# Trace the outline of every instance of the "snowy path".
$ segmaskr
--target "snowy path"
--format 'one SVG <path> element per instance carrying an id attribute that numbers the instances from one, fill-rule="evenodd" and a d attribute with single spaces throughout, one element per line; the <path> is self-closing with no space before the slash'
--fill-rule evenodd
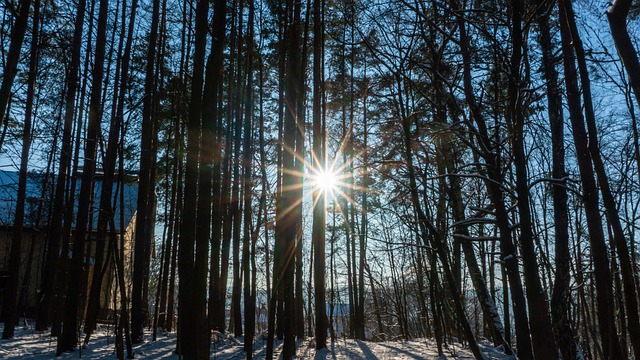
<path id="1" fill-rule="evenodd" d="M 371 342 L 341 339 L 333 343 L 329 343 L 329 347 L 316 353 L 313 343 L 309 340 L 298 342 L 298 359 L 333 360 L 341 360 L 352 359 L 357 360 L 414 359 L 474 359 L 469 349 L 462 349 L 458 343 L 445 350 L 446 356 L 438 358 L 435 341 L 423 339 L 405 341 Z M 16 338 L 8 340 L 0 340 L 0 359 L 55 359 L 56 339 L 45 333 L 39 333 L 27 328 L 21 327 L 16 329 Z M 59 359 L 115 359 L 113 329 L 103 325 L 98 330 L 94 338 L 85 349 L 63 354 Z M 178 359 L 174 352 L 176 337 L 173 333 L 158 335 L 158 341 L 150 341 L 133 347 L 137 359 Z M 212 343 L 211 359 L 220 360 L 245 359 L 242 342 L 230 337 Z M 482 349 L 488 359 L 512 359 L 485 344 Z M 255 346 L 254 358 L 263 359 L 265 354 L 265 342 L 259 339 Z M 276 355 L 281 349 L 281 342 L 276 347 Z"/>

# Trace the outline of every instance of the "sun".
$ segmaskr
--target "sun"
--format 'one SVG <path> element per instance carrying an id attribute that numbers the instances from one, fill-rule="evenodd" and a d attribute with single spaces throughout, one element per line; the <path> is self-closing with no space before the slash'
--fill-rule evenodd
<path id="1" fill-rule="evenodd" d="M 326 192 L 332 192 L 337 189 L 338 181 L 338 175 L 330 170 L 322 170 L 317 173 L 314 176 L 313 182 L 314 186 Z"/>

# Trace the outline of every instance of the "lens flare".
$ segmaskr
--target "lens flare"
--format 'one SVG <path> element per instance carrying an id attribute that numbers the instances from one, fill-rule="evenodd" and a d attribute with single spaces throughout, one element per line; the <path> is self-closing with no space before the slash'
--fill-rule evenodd
<path id="1" fill-rule="evenodd" d="M 326 192 L 335 191 L 338 183 L 338 179 L 336 174 L 330 171 L 322 170 L 317 173 L 314 177 L 314 186 Z"/>

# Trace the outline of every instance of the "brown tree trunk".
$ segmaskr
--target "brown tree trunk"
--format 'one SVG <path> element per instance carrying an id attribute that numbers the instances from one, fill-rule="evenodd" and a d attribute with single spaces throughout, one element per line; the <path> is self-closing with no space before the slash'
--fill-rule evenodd
<path id="1" fill-rule="evenodd" d="M 152 210 L 154 198 L 153 194 L 155 181 L 152 177 L 154 158 L 155 127 L 154 102 L 156 94 L 155 70 L 159 23 L 160 1 L 154 0 L 153 5 L 151 27 L 146 57 L 145 80 L 145 92 L 143 101 L 141 149 L 136 224 L 134 246 L 134 266 L 132 282 L 131 303 L 131 335 L 133 343 L 140 343 L 144 341 L 144 326 L 148 317 L 148 302 L 145 296 L 145 283 L 148 283 L 148 268 L 150 253 L 150 248 L 152 244 L 152 231 L 154 214 Z"/>
<path id="2" fill-rule="evenodd" d="M 108 0 L 100 0 L 95 55 L 93 74 L 86 139 L 84 147 L 84 157 L 81 187 L 78 202 L 76 229 L 73 239 L 72 257 L 69 267 L 69 281 L 64 312 L 63 335 L 59 338 L 56 355 L 75 349 L 77 344 L 78 314 L 81 302 L 80 295 L 84 293 L 82 286 L 84 282 L 85 270 L 83 265 L 86 237 L 88 233 L 91 200 L 94 186 L 94 177 L 96 169 L 97 142 L 100 135 L 102 91 L 106 42 L 106 35 L 108 4 Z"/>
<path id="3" fill-rule="evenodd" d="M 278 214 L 284 213 L 282 196 L 283 182 L 283 168 L 284 142 L 281 140 L 277 146 L 277 158 L 276 191 L 275 196 L 276 200 L 276 216 L 274 240 L 273 261 L 272 293 L 269 305 L 268 334 L 266 353 L 266 359 L 271 360 L 273 356 L 274 340 L 276 333 L 278 338 L 282 340 L 282 335 L 284 315 L 282 311 L 276 311 L 282 308 L 283 297 L 282 272 L 282 263 L 284 256 L 284 240 L 281 234 L 282 225 L 282 221 L 279 221 Z M 284 94 L 285 89 L 286 53 L 287 45 L 285 37 L 288 14 L 282 7 L 282 1 L 277 6 L 276 12 L 278 23 L 278 128 L 278 138 L 284 139 L 284 131 L 285 101 Z"/>
<path id="4" fill-rule="evenodd" d="M 94 274 L 90 291 L 88 304 L 87 317 L 85 324 L 85 345 L 95 329 L 100 303 L 100 292 L 102 285 L 103 270 L 102 259 L 105 248 L 109 221 L 113 216 L 112 204 L 113 200 L 112 195 L 114 175 L 121 129 L 123 123 L 125 94 L 128 88 L 129 70 L 129 62 L 133 39 L 133 33 L 137 4 L 137 0 L 133 0 L 131 13 L 128 28 L 127 38 L 121 64 L 116 71 L 116 77 L 120 73 L 120 78 L 116 80 L 119 82 L 120 88 L 114 95 L 116 106 L 115 113 L 111 120 L 107 147 L 103 163 L 103 173 L 102 190 L 100 196 L 100 210 L 98 218 L 96 249 L 96 263 L 94 267 Z M 123 22 L 123 28 L 126 12 L 126 4 L 122 4 Z M 122 36 L 119 47 L 122 48 Z"/>
<path id="5" fill-rule="evenodd" d="M 208 355 L 208 348 L 206 354 L 200 354 L 201 348 L 198 343 L 199 336 L 196 332 L 200 327 L 195 325 L 202 319 L 196 319 L 201 301 L 193 298 L 196 292 L 195 265 L 196 240 L 197 208 L 193 205 L 197 203 L 198 165 L 201 129 L 201 122 L 202 100 L 204 77 L 204 63 L 208 25 L 208 19 L 209 1 L 201 0 L 196 4 L 193 64 L 193 75 L 191 87 L 191 99 L 187 131 L 187 154 L 184 185 L 184 198 L 180 228 L 180 240 L 178 262 L 179 279 L 178 322 L 178 335 L 177 352 L 186 358 L 195 359 Z M 196 300 L 196 305 L 192 306 L 192 300 Z"/>
<path id="6" fill-rule="evenodd" d="M 29 70 L 27 82 L 27 95 L 23 127 L 22 144 L 15 214 L 14 213 L 13 230 L 9 261 L 9 277 L 6 290 L 4 291 L 3 312 L 5 313 L 2 339 L 8 339 L 14 336 L 15 326 L 19 320 L 18 299 L 18 285 L 20 281 L 20 269 L 22 261 L 22 242 L 25 211 L 29 153 L 32 140 L 31 136 L 34 98 L 37 72 L 38 68 L 38 57 L 40 4 L 40 0 L 34 0 L 33 26 L 30 55 Z M 31 268 L 27 268 L 28 275 Z M 32 239 L 32 248 L 35 239 Z M 22 5 L 28 9 L 28 5 Z M 23 292 L 27 291 L 25 286 Z"/>
<path id="7" fill-rule="evenodd" d="M 11 41 L 9 46 L 9 50 L 3 71 L 2 83 L 0 86 L 0 127 L 4 120 L 4 116 L 11 97 L 11 90 L 17 71 L 17 67 L 20 57 L 21 50 L 24 38 L 26 32 L 29 14 L 29 10 L 31 6 L 31 0 L 20 0 L 18 6 L 17 14 L 11 33 Z M 2 147 L 2 142 L 0 142 L 0 147 Z"/>
<path id="8" fill-rule="evenodd" d="M 176 207 L 175 214 L 172 218 L 174 222 L 173 231 L 173 241 L 172 248 L 174 249 L 171 257 L 169 286 L 167 296 L 167 314 L 165 319 L 166 331 L 172 331 L 174 323 L 176 274 L 178 254 L 179 250 L 178 241 L 180 237 L 180 222 L 183 205 L 183 185 L 182 180 L 184 159 L 183 142 L 183 137 L 184 131 L 183 125 L 176 124 L 176 128 L 177 132 L 176 137 L 177 146 L 174 165 L 177 169 L 176 174 L 174 178 L 177 183 L 177 187 L 175 196 L 174 205 Z"/>
<path id="9" fill-rule="evenodd" d="M 314 284 L 315 306 L 315 329 L 316 349 L 326 348 L 326 334 L 327 330 L 326 317 L 325 271 L 326 265 L 325 253 L 326 203 L 324 190 L 316 187 L 313 191 L 313 213 L 312 238 L 314 253 Z M 326 171 L 325 138 L 322 123 L 322 96 L 324 89 L 323 84 L 324 80 L 321 76 L 321 66 L 324 59 L 322 45 L 324 41 L 324 35 L 322 28 L 321 0 L 314 0 L 313 4 L 314 24 L 313 52 L 314 56 L 313 65 L 313 156 L 315 171 Z"/>
<path id="10" fill-rule="evenodd" d="M 485 359 L 479 348 L 474 335 L 464 311 L 459 290 L 456 285 L 454 277 L 450 267 L 446 249 L 443 240 L 435 227 L 421 208 L 418 192 L 416 177 L 416 173 L 413 162 L 412 138 L 411 133 L 411 121 L 414 116 L 406 116 L 405 111 L 400 111 L 400 115 L 404 117 L 402 124 L 404 147 L 403 151 L 408 170 L 409 178 L 409 188 L 412 204 L 416 214 L 421 237 L 423 241 L 423 246 L 432 246 L 434 250 L 435 254 L 441 265 L 445 278 L 453 299 L 454 309 L 458 320 L 461 324 L 465 336 L 476 359 Z M 400 98 L 399 103 L 403 104 L 400 91 Z M 401 84 L 400 78 L 396 81 Z"/>
<path id="11" fill-rule="evenodd" d="M 306 136 L 305 131 L 306 115 L 305 111 L 306 95 L 306 71 L 308 59 L 308 42 L 310 11 L 306 11 L 304 30 L 302 37 L 302 50 L 299 63 L 296 67 L 298 71 L 296 78 L 298 81 L 298 95 L 296 101 L 296 121 L 298 125 L 296 130 L 295 145 L 295 158 L 294 166 L 296 174 L 305 174 L 305 146 Z M 295 206 L 293 210 L 297 223 L 295 246 L 295 281 L 294 308 L 295 334 L 298 339 L 304 339 L 304 309 L 303 286 L 303 208 L 301 200 L 296 200 Z M 295 199 L 303 199 L 303 181 L 304 175 L 299 175 L 297 185 L 293 188 Z M 310 0 L 307 0 L 307 8 L 308 10 Z"/>
<path id="12" fill-rule="evenodd" d="M 247 47 L 247 53 L 246 75 L 247 79 L 246 92 L 243 148 L 244 196 L 244 205 L 242 263 L 244 280 L 244 295 L 245 333 L 244 350 L 248 360 L 253 359 L 253 342 L 255 334 L 255 299 L 252 294 L 253 290 L 252 279 L 256 271 L 255 264 L 251 261 L 255 256 L 253 244 L 255 240 L 251 231 L 252 227 L 252 198 L 253 176 L 252 172 L 253 154 L 254 84 L 253 78 L 254 74 L 254 45 L 253 41 L 254 33 L 254 21 L 255 5 L 252 0 L 249 5 L 248 24 L 248 31 L 246 43 Z M 256 223 L 258 228 L 260 223 Z"/>
<path id="13" fill-rule="evenodd" d="M 196 251 L 194 267 L 194 285 L 193 294 L 189 305 L 194 308 L 196 339 L 197 359 L 208 359 L 210 342 L 209 329 L 206 313 L 207 309 L 207 272 L 208 260 L 212 203 L 212 166 L 220 159 L 217 141 L 217 128 L 219 96 L 219 90 L 222 79 L 223 56 L 226 6 L 224 1 L 216 0 L 214 4 L 214 32 L 212 38 L 212 51 L 207 62 L 206 76 L 202 102 L 202 135 L 200 139 L 200 159 L 198 190 L 198 200 L 196 238 Z"/>
<path id="14" fill-rule="evenodd" d="M 295 174 L 294 156 L 297 127 L 305 125 L 296 123 L 300 79 L 298 79 L 299 49 L 300 3 L 291 0 L 287 0 L 285 13 L 289 14 L 286 19 L 292 22 L 284 21 L 288 25 L 285 30 L 284 46 L 283 50 L 287 53 L 285 87 L 286 105 L 283 128 L 282 176 L 282 190 L 276 212 L 277 219 L 276 228 L 276 239 L 281 249 L 275 253 L 281 255 L 281 259 L 277 262 L 278 268 L 274 276 L 281 282 L 277 286 L 280 290 L 279 298 L 283 301 L 284 306 L 282 315 L 283 319 L 284 343 L 282 355 L 284 360 L 292 359 L 295 355 L 294 290 L 294 274 L 296 233 L 298 226 L 295 215 L 291 210 L 300 199 L 296 199 L 294 188 L 301 183 L 300 176 Z"/>
<path id="15" fill-rule="evenodd" d="M 41 287 L 42 295 L 36 321 L 36 328 L 43 330 L 50 326 L 52 319 L 52 307 L 54 296 L 59 295 L 54 293 L 57 275 L 62 267 L 59 261 L 60 248 L 63 235 L 63 215 L 65 211 L 65 190 L 70 169 L 72 152 L 71 140 L 75 110 L 75 102 L 78 83 L 78 76 L 80 61 L 81 43 L 83 31 L 86 0 L 81 0 L 78 5 L 73 38 L 71 46 L 71 59 L 66 76 L 67 91 L 65 102 L 65 112 L 62 141 L 57 178 L 55 184 L 55 191 L 49 227 L 47 234 L 47 254 L 44 267 Z"/>

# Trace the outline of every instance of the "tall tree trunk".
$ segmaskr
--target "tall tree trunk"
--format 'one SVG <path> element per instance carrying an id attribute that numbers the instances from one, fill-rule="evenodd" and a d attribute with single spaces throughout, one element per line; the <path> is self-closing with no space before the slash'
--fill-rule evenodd
<path id="1" fill-rule="evenodd" d="M 277 145 L 277 158 L 276 191 L 275 195 L 276 201 L 276 216 L 274 240 L 273 261 L 272 293 L 269 306 L 268 335 L 266 354 L 266 359 L 271 360 L 273 355 L 274 339 L 277 331 L 278 338 L 282 339 L 282 325 L 284 318 L 283 312 L 276 310 L 282 308 L 283 295 L 282 274 L 282 263 L 284 256 L 284 240 L 281 231 L 282 220 L 277 215 L 284 214 L 282 194 L 283 182 L 283 158 L 285 147 L 284 141 L 280 140 Z M 286 47 L 287 43 L 285 38 L 288 12 L 282 10 L 282 1 L 276 9 L 278 24 L 278 130 L 278 139 L 284 139 L 284 130 L 285 100 L 284 95 L 285 89 Z"/>
<path id="2" fill-rule="evenodd" d="M 187 131 L 187 154 L 184 185 L 184 198 L 180 228 L 180 241 L 178 262 L 180 283 L 179 288 L 178 313 L 178 337 L 177 352 L 187 358 L 197 359 L 199 351 L 197 327 L 193 325 L 199 321 L 196 317 L 198 313 L 197 306 L 190 305 L 196 290 L 195 272 L 194 274 L 196 242 L 197 208 L 192 205 L 197 203 L 198 165 L 201 129 L 201 118 L 204 75 L 204 61 L 205 55 L 209 4 L 208 0 L 199 0 L 196 7 L 193 64 L 193 75 L 191 87 L 191 99 Z"/>
<path id="3" fill-rule="evenodd" d="M 281 249 L 275 253 L 281 256 L 274 278 L 279 279 L 279 297 L 283 302 L 284 307 L 282 315 L 283 319 L 284 343 L 282 355 L 283 359 L 287 360 L 295 357 L 294 288 L 294 272 L 296 232 L 298 228 L 297 220 L 293 211 L 297 201 L 302 201 L 296 198 L 294 189 L 301 182 L 300 178 L 301 174 L 295 174 L 294 159 L 296 133 L 298 126 L 305 126 L 296 122 L 300 79 L 298 79 L 299 51 L 300 3 L 292 0 L 287 0 L 285 13 L 290 13 L 291 22 L 285 30 L 284 47 L 287 56 L 285 84 L 286 104 L 283 131 L 282 173 L 282 193 L 279 198 L 276 215 L 278 220 L 276 224 L 276 239 Z"/>
<path id="4" fill-rule="evenodd" d="M 251 232 L 252 210 L 252 196 L 253 178 L 252 174 L 253 154 L 253 132 L 254 84 L 253 80 L 254 56 L 254 21 L 255 5 L 252 0 L 249 5 L 248 24 L 248 28 L 246 41 L 248 54 L 247 55 L 246 74 L 247 78 L 245 108 L 243 151 L 244 193 L 243 246 L 242 253 L 244 284 L 244 294 L 245 334 L 244 350 L 249 360 L 253 358 L 253 340 L 255 333 L 255 300 L 252 294 L 252 278 L 256 270 L 250 259 L 255 257 L 253 244 L 255 240 Z"/>
<path id="5" fill-rule="evenodd" d="M 168 294 L 170 265 L 172 256 L 174 249 L 172 246 L 175 220 L 177 179 L 177 163 L 178 157 L 176 139 L 178 138 L 177 133 L 179 124 L 173 124 L 173 137 L 169 142 L 165 167 L 167 176 L 165 191 L 165 232 L 162 256 L 161 276 L 159 280 L 159 287 L 158 291 L 159 303 L 156 310 L 157 315 L 154 328 L 154 335 L 156 331 L 156 327 L 166 330 L 167 292 Z M 172 149 L 173 155 L 173 164 L 171 164 L 168 154 Z"/>
<path id="6" fill-rule="evenodd" d="M 153 6 L 150 33 L 146 57 L 145 80 L 145 92 L 143 100 L 142 129 L 138 195 L 134 250 L 134 266 L 132 282 L 131 303 L 131 335 L 133 343 L 141 343 L 144 339 L 144 326 L 148 317 L 148 301 L 144 295 L 145 283 L 148 283 L 148 268 L 150 253 L 150 248 L 152 244 L 153 212 L 151 211 L 154 204 L 154 186 L 155 182 L 152 177 L 155 152 L 153 150 L 154 146 L 155 130 L 154 99 L 156 95 L 155 70 L 159 22 L 160 0 L 153 0 Z"/>
<path id="7" fill-rule="evenodd" d="M 9 50 L 3 71 L 2 82 L 0 86 L 0 127 L 4 120 L 6 111 L 11 97 L 11 90 L 17 71 L 17 67 L 20 57 L 21 50 L 24 38 L 26 32 L 29 14 L 29 10 L 31 6 L 31 0 L 20 0 L 18 5 L 17 14 L 11 33 L 11 41 L 9 46 Z M 2 146 L 2 142 L 0 142 L 0 149 Z"/>
<path id="8" fill-rule="evenodd" d="M 132 348 L 129 320 L 127 289 L 128 285 L 125 279 L 125 246 L 125 237 L 121 236 L 119 240 L 115 234 L 115 219 L 111 216 L 110 223 L 110 227 L 111 231 L 110 236 L 113 246 L 109 249 L 112 251 L 116 266 L 117 280 L 117 284 L 119 289 L 120 305 L 120 321 L 116 325 L 117 331 L 116 350 L 119 354 L 119 359 L 124 358 L 124 347 L 122 343 L 123 334 L 127 353 L 127 358 L 131 360 L 134 356 Z M 121 180 L 122 185 L 125 179 L 124 166 L 124 142 L 121 142 L 119 148 L 119 164 L 118 175 Z M 120 190 L 119 196 L 120 216 L 119 220 L 120 228 L 124 228 L 125 224 L 124 215 L 124 191 Z M 122 139 L 126 133 L 124 124 L 121 124 L 120 133 Z M 118 340 L 118 334 L 120 335 Z"/>
<path id="9" fill-rule="evenodd" d="M 588 145 L 588 141 L 584 123 L 578 85 L 578 78 L 574 61 L 573 39 L 568 17 L 573 13 L 566 10 L 570 5 L 567 0 L 560 0 L 560 25 L 562 41 L 562 48 L 567 96 L 567 100 L 575 145 L 583 192 L 583 198 L 591 248 L 591 255 L 593 260 L 596 291 L 597 315 L 602 347 L 605 359 L 617 359 L 622 358 L 622 352 L 618 338 L 615 321 L 612 288 L 613 284 L 609 271 L 609 260 L 599 211 L 597 186 L 595 180 Z"/>
<path id="10" fill-rule="evenodd" d="M 3 310 L 6 315 L 4 319 L 3 339 L 13 338 L 15 326 L 19 318 L 18 301 L 18 285 L 20 281 L 20 269 L 22 261 L 22 242 L 25 211 L 29 153 L 32 140 L 31 136 L 32 128 L 33 108 L 38 62 L 40 0 L 35 0 L 34 7 L 29 68 L 27 83 L 27 94 L 22 139 L 22 146 L 16 204 L 13 225 L 13 230 L 9 261 L 9 277 L 7 287 L 4 293 Z M 36 239 L 31 239 L 32 246 Z M 25 287 L 24 293 L 29 288 Z M 27 11 L 29 6 L 26 4 Z"/>
<path id="11" fill-rule="evenodd" d="M 232 239 L 233 248 L 232 257 L 232 265 L 233 269 L 232 278 L 232 297 L 229 329 L 234 332 L 235 336 L 242 336 L 241 290 L 242 282 L 240 271 L 240 249 L 242 213 L 243 204 L 240 200 L 242 196 L 243 189 L 240 172 L 241 167 L 240 154 L 242 134 L 242 121 L 243 117 L 242 108 L 242 97 L 244 89 L 242 77 L 243 70 L 242 67 L 242 39 L 244 4 L 244 0 L 239 0 L 237 7 L 237 45 L 236 72 L 231 72 L 231 76 L 235 76 L 235 86 L 231 89 L 234 93 L 234 98 L 232 109 L 234 113 L 233 131 L 233 149 L 232 162 L 233 182 L 231 190 Z"/>
<path id="12" fill-rule="evenodd" d="M 369 81 L 367 77 L 367 72 L 366 53 L 365 55 L 364 75 L 363 110 L 363 139 L 362 164 L 363 168 L 362 172 L 361 207 L 361 219 L 359 241 L 358 288 L 358 316 L 360 321 L 359 328 L 360 339 L 366 340 L 365 325 L 365 285 L 364 276 L 365 268 L 366 246 L 367 242 L 369 225 L 368 214 L 369 209 L 368 198 L 368 187 L 372 181 L 369 172 L 369 163 L 368 134 L 369 130 L 368 125 L 368 105 Z"/>
<path id="13" fill-rule="evenodd" d="M 607 12 L 607 18 L 609 22 L 612 36 L 617 50 L 621 60 L 626 70 L 630 85 L 634 93 L 638 107 L 640 105 L 640 62 L 638 58 L 637 52 L 634 47 L 627 28 L 627 18 L 632 4 L 632 0 L 613 0 Z"/>
<path id="14" fill-rule="evenodd" d="M 463 308 L 460 292 L 457 286 L 452 272 L 449 263 L 444 242 L 437 230 L 424 212 L 420 204 L 416 178 L 416 173 L 413 161 L 411 126 L 413 116 L 407 116 L 405 111 L 402 108 L 399 113 L 403 118 L 402 126 L 404 147 L 403 151 L 408 170 L 409 178 L 409 188 L 412 204 L 416 213 L 419 229 L 423 242 L 422 246 L 432 246 L 435 252 L 434 258 L 439 260 L 443 270 L 445 278 L 453 299 L 454 308 L 458 319 L 461 323 L 465 336 L 476 359 L 485 359 L 479 348 Z M 398 95 L 400 98 L 398 103 L 403 104 L 402 95 L 401 90 Z M 403 83 L 398 77 L 396 80 L 399 85 Z"/>
<path id="15" fill-rule="evenodd" d="M 222 84 L 224 81 L 221 69 L 213 69 L 219 72 L 215 75 L 218 76 L 215 100 L 216 102 L 215 117 L 206 121 L 214 121 L 213 144 L 213 156 L 211 190 L 211 201 L 211 256 L 209 272 L 209 283 L 208 314 L 209 330 L 219 331 L 223 330 L 224 326 L 225 305 L 223 300 L 221 305 L 218 297 L 219 289 L 221 285 L 220 262 L 220 254 L 222 242 L 222 222 L 224 214 L 221 189 L 222 153 L 223 130 L 222 115 L 223 88 Z M 220 53 L 214 54 L 217 56 L 223 56 L 221 52 L 225 43 L 217 40 L 225 38 L 224 27 L 221 29 L 217 27 L 216 31 L 221 32 L 214 36 L 218 39 L 212 39 L 216 44 L 215 51 Z M 214 4 L 214 16 L 221 11 L 227 12 L 226 7 L 223 9 L 216 9 Z M 225 22 L 225 17 L 221 14 L 217 14 L 220 18 L 216 22 Z M 215 59 L 216 66 L 224 66 L 217 63 L 220 59 Z M 217 325 L 220 321 L 223 323 L 221 328 Z M 212 321 L 216 318 L 216 322 Z"/>
<path id="16" fill-rule="evenodd" d="M 194 267 L 194 288 L 190 306 L 194 306 L 196 334 L 197 359 L 208 359 L 210 342 L 209 329 L 206 313 L 207 307 L 207 270 L 208 262 L 212 199 L 211 194 L 212 166 L 220 159 L 217 141 L 217 131 L 219 95 L 219 89 L 222 81 L 223 53 L 225 38 L 225 21 L 226 5 L 224 0 L 216 0 L 214 4 L 214 30 L 212 38 L 212 51 L 208 59 L 207 65 L 202 104 L 202 133 L 200 147 L 200 169 L 198 185 L 198 201 L 196 239 L 196 255 Z M 213 202 L 219 202 L 216 198 Z"/>
<path id="17" fill-rule="evenodd" d="M 522 50 L 524 46 L 521 12 L 522 4 L 520 0 L 513 0 L 511 9 L 512 17 L 512 50 L 508 88 L 509 94 L 509 105 L 506 116 L 510 123 L 509 127 L 515 167 L 517 202 L 523 265 L 529 314 L 529 322 L 532 339 L 533 350 L 535 357 L 549 359 L 557 357 L 557 349 L 552 332 L 548 331 L 551 325 L 546 297 L 540 279 L 535 251 L 527 169 L 527 159 L 524 141 L 524 127 L 525 119 L 524 115 L 522 90 L 526 84 L 521 76 L 521 65 L 523 61 Z"/>
<path id="18" fill-rule="evenodd" d="M 462 52 L 464 72 L 463 77 L 465 97 L 470 110 L 471 116 L 477 124 L 479 132 L 479 144 L 482 150 L 482 156 L 489 166 L 489 180 L 485 181 L 489 196 L 496 209 L 496 217 L 500 233 L 500 239 L 501 255 L 507 275 L 512 296 L 512 303 L 515 321 L 517 349 L 518 355 L 521 359 L 533 359 L 533 353 L 526 309 L 526 303 L 520 276 L 516 251 L 511 236 L 511 231 L 509 223 L 509 218 L 500 185 L 501 181 L 501 166 L 499 153 L 500 148 L 494 146 L 489 138 L 485 119 L 476 101 L 471 78 L 471 57 L 469 45 L 469 39 L 466 33 L 464 17 L 459 17 L 460 44 Z"/>
<path id="19" fill-rule="evenodd" d="M 174 218 L 173 216 L 174 225 L 173 232 L 174 230 L 172 248 L 174 249 L 171 258 L 169 286 L 167 296 L 167 313 L 165 321 L 166 327 L 166 331 L 172 331 L 174 322 L 176 274 L 179 248 L 178 243 L 180 236 L 180 224 L 183 205 L 183 181 L 182 183 L 184 158 L 183 144 L 184 124 L 176 124 L 176 128 L 178 132 L 176 135 L 177 141 L 176 157 L 175 164 L 177 168 L 175 179 L 177 186 L 174 204 L 176 208 Z"/>
<path id="20" fill-rule="evenodd" d="M 295 325 L 295 334 L 298 339 L 304 339 L 304 309 L 303 286 L 303 211 L 302 201 L 304 186 L 303 182 L 305 170 L 305 141 L 306 136 L 305 131 L 306 115 L 305 111 L 306 93 L 306 71 L 308 59 L 308 37 L 309 31 L 310 11 L 307 11 L 305 17 L 304 32 L 302 36 L 302 49 L 300 61 L 297 67 L 298 73 L 296 77 L 299 83 L 297 88 L 298 93 L 296 105 L 296 121 L 298 125 L 296 129 L 295 148 L 295 161 L 294 166 L 296 174 L 300 174 L 296 186 L 292 190 L 296 199 L 301 199 L 296 201 L 293 211 L 295 215 L 297 227 L 296 231 L 295 260 L 295 309 L 294 313 Z M 307 10 L 311 1 L 307 0 Z"/>
<path id="21" fill-rule="evenodd" d="M 83 172 L 78 204 L 76 224 L 76 228 L 73 239 L 72 257 L 69 268 L 69 279 L 64 314 L 63 332 L 59 339 L 56 351 L 57 355 L 75 349 L 77 342 L 78 316 L 80 301 L 80 295 L 84 293 L 82 287 L 85 274 L 83 263 L 86 238 L 88 233 L 91 199 L 94 186 L 94 177 L 96 169 L 97 141 L 100 136 L 102 91 L 106 42 L 106 35 L 108 4 L 108 0 L 100 0 L 95 55 L 91 93 L 89 107 L 89 115 L 84 152 Z"/>
<path id="22" fill-rule="evenodd" d="M 575 359 L 577 355 L 577 350 L 569 317 L 570 293 L 570 260 L 568 218 L 565 163 L 564 132 L 564 121 L 562 109 L 562 98 L 558 83 L 558 75 L 553 57 L 554 50 L 552 46 L 549 23 L 549 10 L 542 1 L 538 1 L 539 11 L 537 18 L 540 33 L 539 43 L 542 50 L 543 64 L 542 70 L 546 79 L 548 112 L 552 137 L 552 155 L 553 159 L 552 174 L 554 180 L 553 195 L 556 269 L 554 285 L 550 304 L 554 331 L 556 335 L 560 351 L 564 359 Z"/>
<path id="23" fill-rule="evenodd" d="M 116 77 L 120 71 L 120 78 L 116 80 L 116 86 L 120 86 L 119 90 L 114 93 L 115 113 L 111 119 L 107 148 L 103 161 L 103 170 L 104 174 L 100 196 L 100 210 L 96 232 L 96 262 L 94 266 L 94 275 L 91 285 L 88 304 L 87 317 L 85 325 L 85 344 L 88 343 L 90 337 L 95 329 L 100 303 L 100 293 L 102 286 L 102 279 L 104 274 L 102 260 L 105 249 L 109 221 L 114 215 L 112 207 L 113 198 L 112 194 L 120 133 L 123 121 L 125 94 L 128 88 L 129 70 L 129 61 L 133 39 L 133 33 L 137 4 L 137 0 L 133 0 L 125 47 L 122 57 L 122 64 L 116 69 Z M 122 4 L 123 10 L 122 25 L 124 29 L 126 9 L 126 4 Z M 121 37 L 120 46 L 121 50 L 123 37 Z"/>
<path id="24" fill-rule="evenodd" d="M 313 191 L 313 213 L 312 238 L 314 253 L 314 265 L 315 327 L 316 349 L 326 348 L 326 334 L 327 330 L 326 317 L 325 275 L 326 263 L 325 247 L 326 211 L 325 190 L 316 186 Z M 325 152 L 325 135 L 322 124 L 322 96 L 324 89 L 323 84 L 324 80 L 321 76 L 321 67 L 324 57 L 322 46 L 324 39 L 322 28 L 321 0 L 314 0 L 313 4 L 314 24 L 313 54 L 314 58 L 313 63 L 313 157 L 315 172 L 326 171 L 327 162 Z"/>
<path id="25" fill-rule="evenodd" d="M 592 100 L 590 80 L 586 60 L 585 51 L 582 44 L 575 21 L 571 1 L 566 1 L 565 6 L 567 20 L 571 33 L 571 37 L 577 60 L 584 103 L 585 118 L 587 126 L 588 140 L 588 148 L 602 196 L 607 221 L 612 231 L 612 236 L 620 261 L 620 268 L 624 286 L 623 291 L 627 316 L 626 320 L 632 346 L 636 357 L 640 357 L 640 318 L 638 314 L 638 303 L 636 289 L 636 281 L 627 241 L 621 223 L 615 199 L 612 192 L 600 152 L 594 108 Z M 635 82 L 630 82 L 634 92 L 639 89 Z"/>
<path id="26" fill-rule="evenodd" d="M 42 288 L 42 297 L 36 322 L 36 328 L 43 330 L 49 327 L 51 320 L 53 299 L 55 295 L 54 289 L 60 269 L 59 258 L 61 242 L 63 237 L 63 215 L 65 211 L 65 190 L 70 170 L 72 151 L 71 140 L 75 110 L 75 103 L 80 62 L 81 45 L 84 23 L 84 17 L 86 5 L 86 0 L 81 0 L 78 4 L 73 38 L 71 46 L 71 59 L 66 76 L 66 82 L 67 90 L 65 102 L 65 112 L 62 141 L 57 178 L 55 184 L 55 191 L 49 229 L 47 233 L 47 255 L 43 272 L 41 290 Z"/>

